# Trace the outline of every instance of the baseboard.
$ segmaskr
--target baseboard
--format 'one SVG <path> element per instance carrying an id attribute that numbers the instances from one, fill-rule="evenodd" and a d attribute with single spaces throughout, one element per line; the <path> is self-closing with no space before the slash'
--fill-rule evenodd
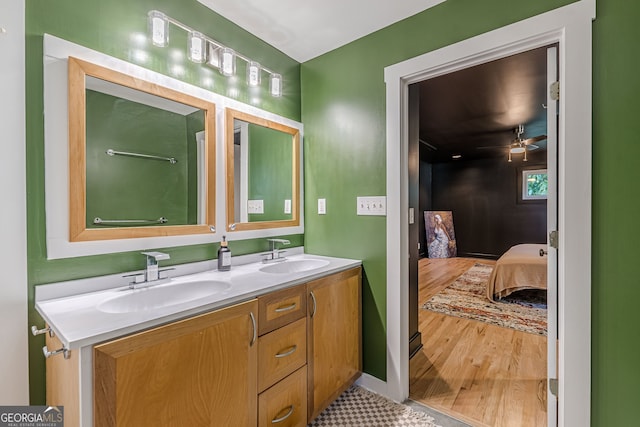
<path id="1" fill-rule="evenodd" d="M 477 258 L 496 260 L 501 256 L 494 254 L 481 253 L 471 252 L 462 252 L 458 251 L 457 255 L 458 257 Z"/>
<path id="2" fill-rule="evenodd" d="M 410 339 L 409 344 L 409 359 L 411 359 L 423 346 L 422 342 L 421 341 L 421 334 L 420 332 L 416 332 Z"/>
<path id="3" fill-rule="evenodd" d="M 387 384 L 386 382 L 364 372 L 360 377 L 355 383 L 355 384 L 368 390 L 388 398 L 387 393 Z"/>

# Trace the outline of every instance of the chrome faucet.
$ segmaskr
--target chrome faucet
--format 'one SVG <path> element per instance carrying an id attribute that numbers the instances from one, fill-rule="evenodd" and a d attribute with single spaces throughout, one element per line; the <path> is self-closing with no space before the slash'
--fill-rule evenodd
<path id="1" fill-rule="evenodd" d="M 161 277 L 160 273 L 171 270 L 175 268 L 168 268 L 159 270 L 159 261 L 170 259 L 170 255 L 165 253 L 154 251 L 140 253 L 146 256 L 146 270 L 142 273 L 136 273 L 123 276 L 124 277 L 132 277 L 133 279 L 129 284 L 129 289 L 135 289 L 139 287 L 144 287 L 164 281 L 167 277 Z"/>
<path id="2" fill-rule="evenodd" d="M 270 252 L 263 253 L 263 263 L 283 261 L 287 258 L 280 255 L 286 252 L 278 248 L 278 244 L 285 245 L 289 245 L 291 241 L 284 239 L 266 239 L 270 244 Z"/>
<path id="3" fill-rule="evenodd" d="M 159 279 L 159 260 L 165 260 L 170 259 L 170 255 L 165 253 L 153 251 L 151 252 L 142 252 L 142 254 L 146 256 L 145 282 L 151 282 L 155 281 Z"/>

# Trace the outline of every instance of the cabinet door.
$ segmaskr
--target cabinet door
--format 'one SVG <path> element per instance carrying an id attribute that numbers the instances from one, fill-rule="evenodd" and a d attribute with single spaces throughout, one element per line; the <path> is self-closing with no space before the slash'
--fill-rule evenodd
<path id="1" fill-rule="evenodd" d="M 94 426 L 255 426 L 257 421 L 257 353 L 255 315 L 257 311 L 257 301 L 248 302 L 163 326 L 97 346 L 94 351 Z"/>
<path id="2" fill-rule="evenodd" d="M 310 420 L 314 418 L 357 379 L 361 371 L 361 268 L 356 268 L 336 274 L 308 283 L 308 320 L 309 324 L 308 335 L 308 381 L 309 387 L 308 400 Z"/>

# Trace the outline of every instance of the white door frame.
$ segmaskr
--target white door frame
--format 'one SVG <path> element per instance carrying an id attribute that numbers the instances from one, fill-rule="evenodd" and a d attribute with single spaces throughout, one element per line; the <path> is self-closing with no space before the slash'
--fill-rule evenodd
<path id="1" fill-rule="evenodd" d="M 559 392 L 558 426 L 585 426 L 590 424 L 591 332 L 590 323 L 591 283 L 591 143 L 592 21 L 595 17 L 595 0 L 582 0 L 525 20 L 385 68 L 387 133 L 387 372 L 386 384 L 366 375 L 363 384 L 397 401 L 406 400 L 409 391 L 408 318 L 408 287 L 399 285 L 408 283 L 407 261 L 408 257 L 408 187 L 407 164 L 408 149 L 407 104 L 409 84 L 538 47 L 559 43 L 560 86 L 558 156 L 558 217 L 559 239 L 558 262 L 559 333 L 558 358 Z"/>
<path id="2" fill-rule="evenodd" d="M 29 401 L 28 309 L 27 250 L 26 168 L 25 83 L 25 2 L 0 2 L 0 29 L 0 53 L 3 63 L 0 72 L 0 92 L 5 100 L 12 101 L 0 103 L 0 138 L 3 148 L 3 157 L 7 160 L 0 170 L 0 181 L 4 183 L 2 194 L 4 207 L 0 212 L 0 222 L 3 228 L 0 246 L 0 256 L 3 261 L 3 281 L 0 290 L 0 323 L 2 327 L 0 334 L 0 341 L 8 350 L 3 356 L 0 365 L 0 377 L 4 383 L 0 387 L 0 405 L 27 405 Z"/>

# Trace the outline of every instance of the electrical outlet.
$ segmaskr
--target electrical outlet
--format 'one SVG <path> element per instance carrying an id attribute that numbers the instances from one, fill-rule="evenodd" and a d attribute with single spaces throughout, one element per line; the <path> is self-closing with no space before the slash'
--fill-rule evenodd
<path id="1" fill-rule="evenodd" d="M 289 199 L 285 199 L 284 204 L 284 214 L 290 214 L 292 213 L 292 209 L 291 200 Z"/>
<path id="2" fill-rule="evenodd" d="M 247 203 L 247 213 L 250 214 L 264 214 L 264 204 L 263 200 L 248 200 Z"/>
<path id="3" fill-rule="evenodd" d="M 325 215 L 326 213 L 326 199 L 322 198 L 320 199 L 318 199 L 318 214 L 321 215 Z"/>
<path id="4" fill-rule="evenodd" d="M 386 196 L 370 196 L 366 197 L 357 197 L 357 215 L 384 216 L 386 216 Z"/>

